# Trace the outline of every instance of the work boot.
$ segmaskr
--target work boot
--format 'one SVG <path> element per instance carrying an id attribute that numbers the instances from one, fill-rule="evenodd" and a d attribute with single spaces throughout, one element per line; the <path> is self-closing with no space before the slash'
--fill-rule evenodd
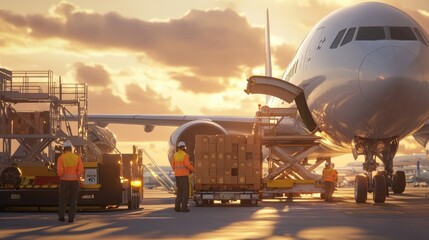
<path id="1" fill-rule="evenodd" d="M 58 221 L 63 222 L 65 222 L 65 218 L 64 217 L 60 217 L 59 216 Z"/>
<path id="2" fill-rule="evenodd" d="M 174 208 L 174 211 L 177 212 L 181 212 L 181 210 L 177 208 Z"/>
<path id="3" fill-rule="evenodd" d="M 74 219 L 69 219 L 68 221 L 69 223 L 73 223 L 74 221 Z"/>
<path id="4" fill-rule="evenodd" d="M 184 209 L 180 212 L 190 212 L 192 210 L 188 209 Z"/>

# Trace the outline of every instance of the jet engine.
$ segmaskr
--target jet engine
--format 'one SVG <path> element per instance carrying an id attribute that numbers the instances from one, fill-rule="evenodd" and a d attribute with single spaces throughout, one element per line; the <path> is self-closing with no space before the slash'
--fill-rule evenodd
<path id="1" fill-rule="evenodd" d="M 195 120 L 182 125 L 175 130 L 172 134 L 169 141 L 169 150 L 168 157 L 170 162 L 172 161 L 174 153 L 175 153 L 177 144 L 180 141 L 185 141 L 187 148 L 187 152 L 190 156 L 191 163 L 194 161 L 195 135 L 204 135 L 225 134 L 229 133 L 223 127 L 216 123 L 210 120 Z"/>
<path id="2" fill-rule="evenodd" d="M 116 135 L 110 130 L 106 127 L 100 127 L 96 125 L 92 124 L 88 124 L 88 140 L 94 143 L 99 149 L 102 153 L 111 153 L 114 149 L 116 146 L 117 142 Z"/>

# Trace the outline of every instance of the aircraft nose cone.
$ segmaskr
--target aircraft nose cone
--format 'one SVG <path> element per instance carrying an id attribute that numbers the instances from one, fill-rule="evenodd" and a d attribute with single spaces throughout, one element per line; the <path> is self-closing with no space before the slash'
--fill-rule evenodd
<path id="1" fill-rule="evenodd" d="M 398 109 L 402 107 L 410 107 L 418 101 L 419 95 L 423 81 L 423 75 L 420 63 L 417 57 L 406 49 L 398 47 L 383 47 L 367 55 L 362 62 L 359 71 L 359 86 L 362 93 L 366 100 L 378 107 L 390 109 Z"/>

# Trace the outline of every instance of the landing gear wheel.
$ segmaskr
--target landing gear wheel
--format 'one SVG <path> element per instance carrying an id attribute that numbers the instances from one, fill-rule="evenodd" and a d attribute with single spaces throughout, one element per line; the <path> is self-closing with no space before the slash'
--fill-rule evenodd
<path id="1" fill-rule="evenodd" d="M 367 198 L 368 186 L 368 182 L 366 177 L 361 175 L 357 175 L 355 179 L 355 186 L 354 190 L 355 202 L 358 203 L 366 203 Z"/>
<path id="2" fill-rule="evenodd" d="M 248 206 L 251 205 L 251 200 L 247 199 L 241 199 L 240 201 L 240 205 L 244 206 Z"/>
<path id="3" fill-rule="evenodd" d="M 392 191 L 396 194 L 401 194 L 404 192 L 406 184 L 406 179 L 404 171 L 396 171 L 396 172 L 393 178 L 393 182 Z"/>
<path id="4" fill-rule="evenodd" d="M 321 199 L 325 199 L 325 193 L 323 192 L 324 193 L 320 193 L 320 197 Z"/>
<path id="5" fill-rule="evenodd" d="M 373 179 L 374 184 L 373 199 L 375 203 L 384 203 L 386 198 L 386 181 L 383 175 L 375 175 Z"/>

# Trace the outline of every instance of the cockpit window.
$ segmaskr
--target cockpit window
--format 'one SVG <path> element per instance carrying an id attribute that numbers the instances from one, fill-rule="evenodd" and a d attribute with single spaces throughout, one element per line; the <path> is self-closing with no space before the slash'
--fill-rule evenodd
<path id="1" fill-rule="evenodd" d="M 414 30 L 418 38 L 421 42 L 427 46 L 428 46 L 428 44 L 425 40 L 425 39 L 421 33 L 418 28 L 414 28 Z"/>
<path id="2" fill-rule="evenodd" d="M 354 34 L 356 30 L 356 28 L 350 28 L 347 32 L 341 44 L 341 46 L 342 46 L 352 41 L 353 39 Z"/>
<path id="3" fill-rule="evenodd" d="M 410 27 L 389 27 L 390 32 L 390 36 L 392 40 L 417 40 L 417 39 Z"/>
<path id="4" fill-rule="evenodd" d="M 357 35 L 356 40 L 381 40 L 386 39 L 384 28 L 384 27 L 379 26 L 381 27 L 359 27 L 359 29 Z"/>
<path id="5" fill-rule="evenodd" d="M 337 48 L 346 31 L 346 27 L 345 29 L 342 29 L 337 35 L 332 43 L 330 47 L 332 49 Z"/>

